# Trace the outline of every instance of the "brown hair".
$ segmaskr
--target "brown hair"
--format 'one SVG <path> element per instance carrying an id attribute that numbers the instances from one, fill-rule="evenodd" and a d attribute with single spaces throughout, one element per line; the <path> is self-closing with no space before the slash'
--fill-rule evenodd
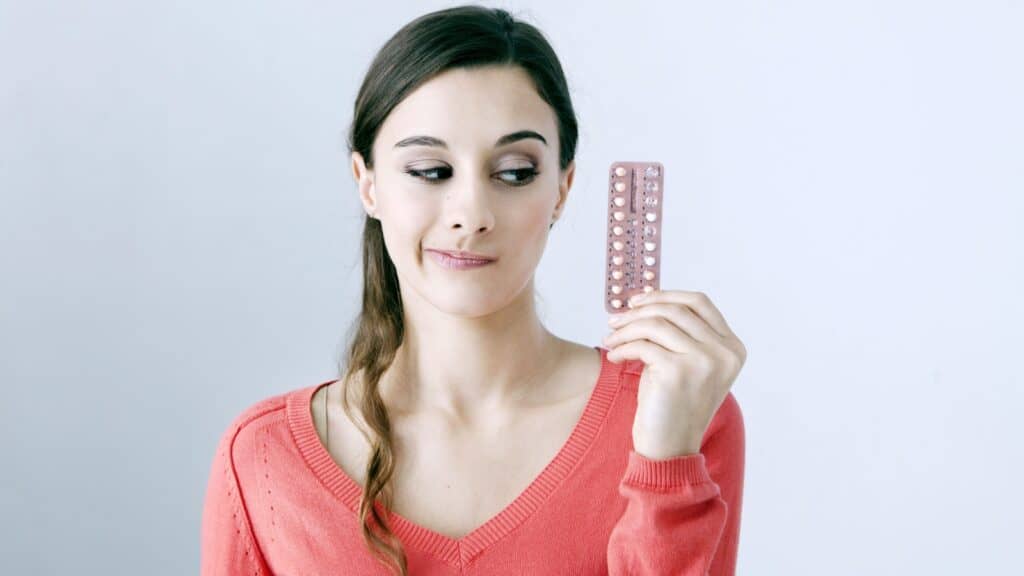
<path id="1" fill-rule="evenodd" d="M 564 170 L 574 158 L 577 141 L 577 123 L 564 74 L 557 56 L 544 36 L 535 26 L 515 19 L 505 10 L 467 4 L 422 15 L 404 26 L 382 46 L 369 68 L 356 98 L 348 140 L 349 151 L 361 153 L 368 170 L 373 166 L 372 147 L 380 128 L 390 111 L 417 87 L 445 70 L 493 65 L 520 66 L 528 72 L 540 97 L 552 107 L 557 117 L 560 167 Z M 362 310 L 349 330 L 346 366 L 339 365 L 346 388 L 359 373 L 359 411 L 369 430 L 362 429 L 371 447 L 359 509 L 363 538 L 372 553 L 403 576 L 407 574 L 406 558 L 399 539 L 389 530 L 384 513 L 371 503 L 381 496 L 384 509 L 390 509 L 392 498 L 389 483 L 395 467 L 389 417 L 379 391 L 379 379 L 393 361 L 404 336 L 403 309 L 397 274 L 384 242 L 380 220 L 366 216 L 362 239 L 363 285 Z M 348 403 L 348 388 L 342 394 L 344 409 L 354 422 Z"/>

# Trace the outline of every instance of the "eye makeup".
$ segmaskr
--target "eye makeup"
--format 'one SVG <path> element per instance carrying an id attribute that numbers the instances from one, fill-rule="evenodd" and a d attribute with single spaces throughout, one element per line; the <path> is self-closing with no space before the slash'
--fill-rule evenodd
<path id="1" fill-rule="evenodd" d="M 664 168 L 660 162 L 640 162 L 618 161 L 611 164 L 609 171 L 606 261 L 605 307 L 607 312 L 614 313 L 629 307 L 628 300 L 635 294 L 660 290 L 661 240 Z"/>
<path id="2" fill-rule="evenodd" d="M 535 166 L 529 166 L 513 167 L 495 171 L 492 176 L 502 183 L 512 187 L 524 186 L 531 183 L 540 173 Z M 418 180 L 431 184 L 439 183 L 451 178 L 453 169 L 444 165 L 439 166 L 419 167 L 410 167 L 403 169 L 404 173 Z M 512 179 L 505 178 L 504 174 L 512 174 Z"/>

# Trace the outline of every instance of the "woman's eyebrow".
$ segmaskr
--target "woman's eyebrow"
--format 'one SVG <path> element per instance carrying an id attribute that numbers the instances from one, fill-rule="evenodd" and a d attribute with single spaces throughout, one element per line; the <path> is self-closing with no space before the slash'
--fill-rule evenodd
<path id="1" fill-rule="evenodd" d="M 448 149 L 447 144 L 442 140 L 431 136 L 419 135 L 403 139 L 394 145 L 395 148 L 416 146 L 430 146 Z M 547 141 L 543 136 L 536 132 L 531 130 L 521 130 L 501 137 L 495 142 L 495 147 L 499 147 L 525 139 L 536 139 L 547 145 Z"/>

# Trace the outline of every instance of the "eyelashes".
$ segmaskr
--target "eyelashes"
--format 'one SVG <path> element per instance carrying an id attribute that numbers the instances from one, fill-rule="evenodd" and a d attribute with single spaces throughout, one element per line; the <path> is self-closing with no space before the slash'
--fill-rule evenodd
<path id="1" fill-rule="evenodd" d="M 436 185 L 451 177 L 452 169 L 449 167 L 440 166 L 424 169 L 406 169 L 405 173 L 413 177 L 423 181 L 431 185 Z M 512 174 L 521 179 L 513 180 L 499 179 L 508 186 L 515 187 L 523 186 L 532 182 L 540 173 L 533 167 L 526 167 L 501 171 L 496 174 Z M 437 174 L 446 174 L 443 177 Z"/>

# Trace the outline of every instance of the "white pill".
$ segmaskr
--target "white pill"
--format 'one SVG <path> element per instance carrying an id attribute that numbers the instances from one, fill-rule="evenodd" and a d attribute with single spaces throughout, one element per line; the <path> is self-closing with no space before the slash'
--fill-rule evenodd
<path id="1" fill-rule="evenodd" d="M 656 260 L 653 256 L 648 256 L 644 258 L 645 265 L 652 266 L 655 264 Z"/>
<path id="2" fill-rule="evenodd" d="M 620 196 L 616 196 L 613 201 L 615 205 L 620 207 L 624 205 L 625 203 L 625 198 Z"/>
<path id="3" fill-rule="evenodd" d="M 649 293 L 653 291 L 653 287 L 649 285 L 645 285 L 643 288 L 643 289 L 645 293 Z"/>
<path id="4" fill-rule="evenodd" d="M 657 245 L 653 242 L 645 242 L 644 244 L 645 250 L 650 251 L 654 251 Z"/>
<path id="5" fill-rule="evenodd" d="M 621 182 L 616 182 L 614 186 L 614 189 L 619 192 L 620 192 L 624 191 L 626 187 L 625 183 Z"/>
<path id="6" fill-rule="evenodd" d="M 626 174 L 626 170 L 624 167 L 620 166 L 615 168 L 615 172 L 614 172 L 616 176 L 623 176 Z"/>
<path id="7" fill-rule="evenodd" d="M 623 274 L 621 270 L 613 270 L 612 274 L 612 278 L 617 280 L 622 278 Z"/>
<path id="8" fill-rule="evenodd" d="M 653 212 L 648 212 L 645 216 L 647 220 L 652 222 L 656 220 L 657 218 L 657 214 Z"/>
<path id="9" fill-rule="evenodd" d="M 615 211 L 617 212 L 614 212 L 613 216 L 615 220 L 619 221 L 623 220 L 625 216 L 624 212 L 620 211 Z"/>
<path id="10" fill-rule="evenodd" d="M 621 308 L 622 304 L 621 300 L 617 299 L 613 299 L 611 302 L 612 307 L 617 309 Z"/>
<path id="11" fill-rule="evenodd" d="M 612 259 L 612 263 L 615 265 L 621 265 L 623 261 L 623 257 L 621 256 L 613 256 Z"/>
<path id="12" fill-rule="evenodd" d="M 620 294 L 623 288 L 619 285 L 613 285 L 612 284 L 611 289 L 614 294 Z"/>
<path id="13" fill-rule="evenodd" d="M 647 270 L 645 270 L 643 274 L 644 279 L 649 280 L 653 279 L 655 275 L 653 271 Z"/>
<path id="14" fill-rule="evenodd" d="M 613 244 L 613 248 L 616 250 L 622 250 L 624 246 L 624 244 L 620 241 L 614 241 Z"/>
<path id="15" fill-rule="evenodd" d="M 613 233 L 616 235 L 621 235 L 623 232 L 623 228 L 620 226 L 617 226 L 613 227 Z"/>

